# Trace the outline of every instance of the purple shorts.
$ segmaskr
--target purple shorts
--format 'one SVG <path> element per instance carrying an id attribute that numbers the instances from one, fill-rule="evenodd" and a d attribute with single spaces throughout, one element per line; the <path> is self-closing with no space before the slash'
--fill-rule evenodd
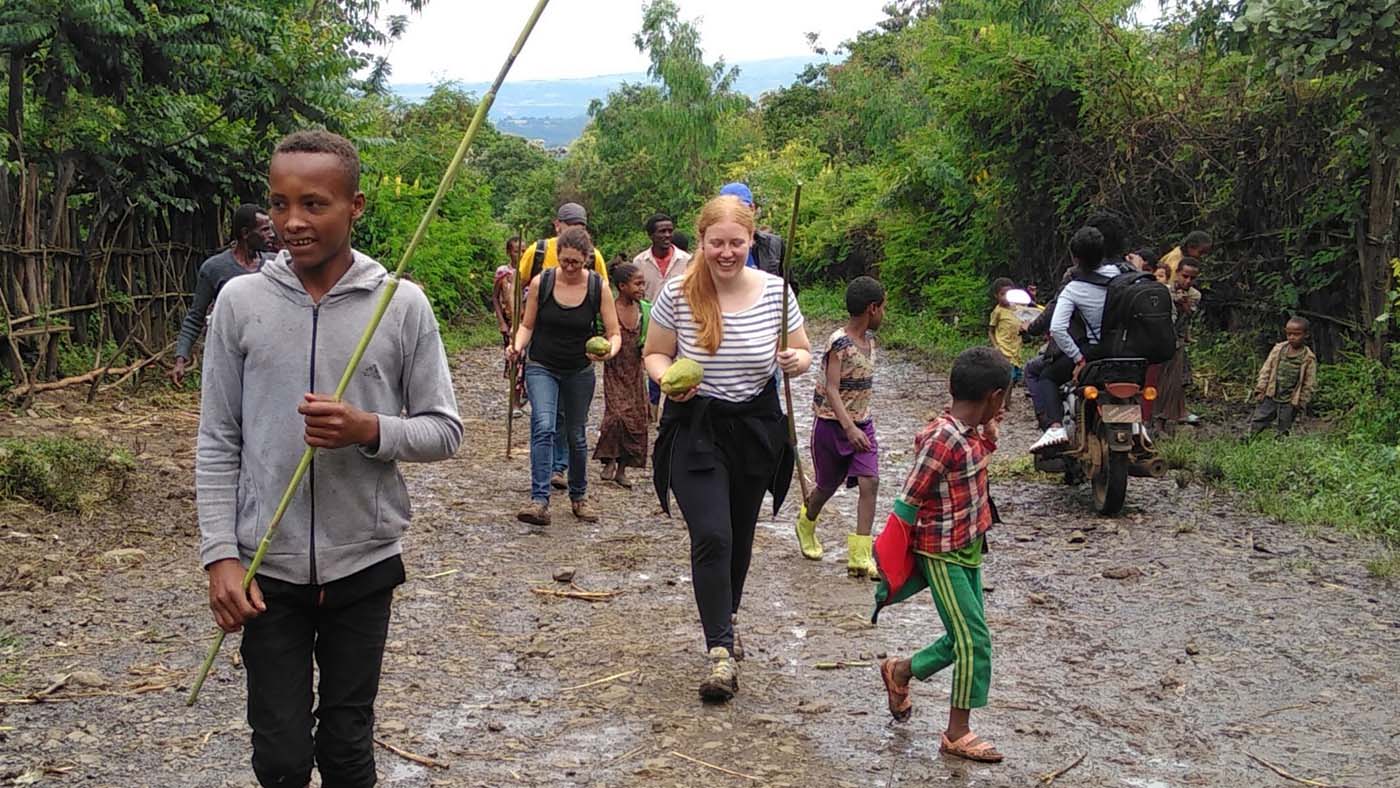
<path id="1" fill-rule="evenodd" d="M 855 486 L 857 478 L 863 477 L 878 478 L 878 446 L 872 419 L 859 425 L 870 441 L 870 449 L 858 453 L 851 445 L 839 421 L 815 418 L 811 441 L 811 448 L 816 484 L 819 489 L 834 490 L 842 485 Z"/>

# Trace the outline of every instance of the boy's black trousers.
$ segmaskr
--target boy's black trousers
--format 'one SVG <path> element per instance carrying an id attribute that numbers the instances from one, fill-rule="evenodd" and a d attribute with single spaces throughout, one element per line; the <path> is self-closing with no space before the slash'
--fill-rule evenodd
<path id="1" fill-rule="evenodd" d="M 246 623 L 240 650 L 247 675 L 248 721 L 252 728 L 253 768 L 260 785 L 301 788 L 309 783 L 313 765 L 319 769 L 324 788 L 357 788 L 376 784 L 373 742 L 374 703 L 377 694 L 394 587 L 405 581 L 402 560 L 396 556 L 327 585 L 298 585 L 258 576 L 267 611 Z M 313 658 L 319 671 L 318 702 L 313 712 Z"/>

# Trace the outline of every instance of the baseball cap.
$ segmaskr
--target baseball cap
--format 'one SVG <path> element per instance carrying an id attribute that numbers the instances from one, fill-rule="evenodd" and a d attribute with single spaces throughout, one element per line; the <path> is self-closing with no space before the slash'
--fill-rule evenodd
<path id="1" fill-rule="evenodd" d="M 557 210 L 556 219 L 561 222 L 568 225 L 582 224 L 587 225 L 587 213 L 585 208 L 578 203 L 570 202 L 561 205 Z"/>
<path id="2" fill-rule="evenodd" d="M 723 186 L 720 191 L 720 196 L 733 196 L 738 198 L 743 202 L 752 207 L 755 204 L 751 190 L 745 183 L 739 182 L 732 182 Z"/>

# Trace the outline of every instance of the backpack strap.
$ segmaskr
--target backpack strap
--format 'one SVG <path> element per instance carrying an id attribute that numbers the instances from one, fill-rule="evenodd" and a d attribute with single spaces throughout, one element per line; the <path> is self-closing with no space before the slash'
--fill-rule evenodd
<path id="1" fill-rule="evenodd" d="M 539 305 L 542 307 L 547 300 L 551 298 L 555 283 L 555 277 L 556 269 L 547 269 L 539 274 L 540 278 L 540 286 L 538 296 Z"/>
<path id="2" fill-rule="evenodd" d="M 533 281 L 535 277 L 542 273 L 547 250 L 548 239 L 538 239 L 535 244 L 535 252 L 532 263 L 529 276 L 526 281 Z"/>
<path id="3" fill-rule="evenodd" d="M 602 335 L 601 316 L 602 288 L 602 279 L 595 271 L 589 271 L 586 298 L 593 316 L 594 336 Z"/>
<path id="4" fill-rule="evenodd" d="M 1107 287 L 1111 282 L 1113 277 L 1104 276 L 1097 273 L 1086 274 L 1076 270 L 1072 275 L 1073 280 L 1104 287 Z"/>

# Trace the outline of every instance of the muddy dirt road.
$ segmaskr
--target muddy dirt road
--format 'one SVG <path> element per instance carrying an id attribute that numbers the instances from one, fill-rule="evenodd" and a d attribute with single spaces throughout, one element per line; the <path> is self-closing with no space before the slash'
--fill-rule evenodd
<path id="1" fill-rule="evenodd" d="M 974 727 L 1009 756 L 1004 765 L 986 766 L 939 758 L 936 739 L 946 713 L 947 674 L 914 688 L 915 716 L 906 724 L 890 723 L 873 658 L 915 650 L 941 633 L 928 597 L 892 608 L 870 627 L 871 583 L 845 578 L 844 536 L 854 517 L 854 494 L 839 494 L 821 528 L 828 555 L 820 564 L 801 559 L 791 532 L 792 506 L 760 529 L 741 625 L 750 657 L 741 666 L 741 694 L 728 707 L 702 707 L 693 690 L 705 667 L 682 523 L 659 517 L 648 484 L 629 491 L 594 482 L 601 524 L 578 524 L 558 497 L 553 527 L 531 530 L 512 517 L 528 491 L 526 426 L 518 423 L 514 460 L 503 462 L 504 402 L 493 351 L 460 356 L 455 366 L 468 440 L 454 461 L 407 470 L 417 510 L 405 551 L 411 579 L 398 593 L 378 710 L 377 738 L 446 767 L 424 766 L 382 747 L 376 752 L 384 786 L 566 785 L 1026 786 L 1077 762 L 1058 786 L 1288 785 L 1250 754 L 1294 775 L 1342 786 L 1400 785 L 1400 590 L 1368 577 L 1361 565 L 1373 545 L 1257 518 L 1220 493 L 1167 481 L 1132 480 L 1127 513 L 1113 520 L 1091 517 L 1088 492 L 1003 474 L 993 484 L 1006 524 L 994 531 L 985 573 L 995 654 L 991 706 L 974 715 Z M 83 522 L 13 504 L 0 511 L 0 785 L 252 786 L 242 673 L 231 637 L 197 707 L 187 710 L 182 699 L 212 631 L 196 560 L 192 476 L 196 402 L 190 395 L 164 395 L 113 410 L 46 401 L 32 416 L 0 424 L 0 433 L 59 431 L 106 435 L 139 451 L 142 470 L 131 499 Z M 908 468 L 912 434 L 947 395 L 941 378 L 906 359 L 884 356 L 874 406 L 885 474 L 880 519 Z M 1002 462 L 1014 461 L 1033 438 L 1027 405 L 1018 397 L 1002 447 Z M 582 589 L 619 592 L 607 602 L 589 602 L 532 593 L 561 587 L 551 576 L 567 565 Z M 809 379 L 796 386 L 799 414 L 808 413 Z"/>

